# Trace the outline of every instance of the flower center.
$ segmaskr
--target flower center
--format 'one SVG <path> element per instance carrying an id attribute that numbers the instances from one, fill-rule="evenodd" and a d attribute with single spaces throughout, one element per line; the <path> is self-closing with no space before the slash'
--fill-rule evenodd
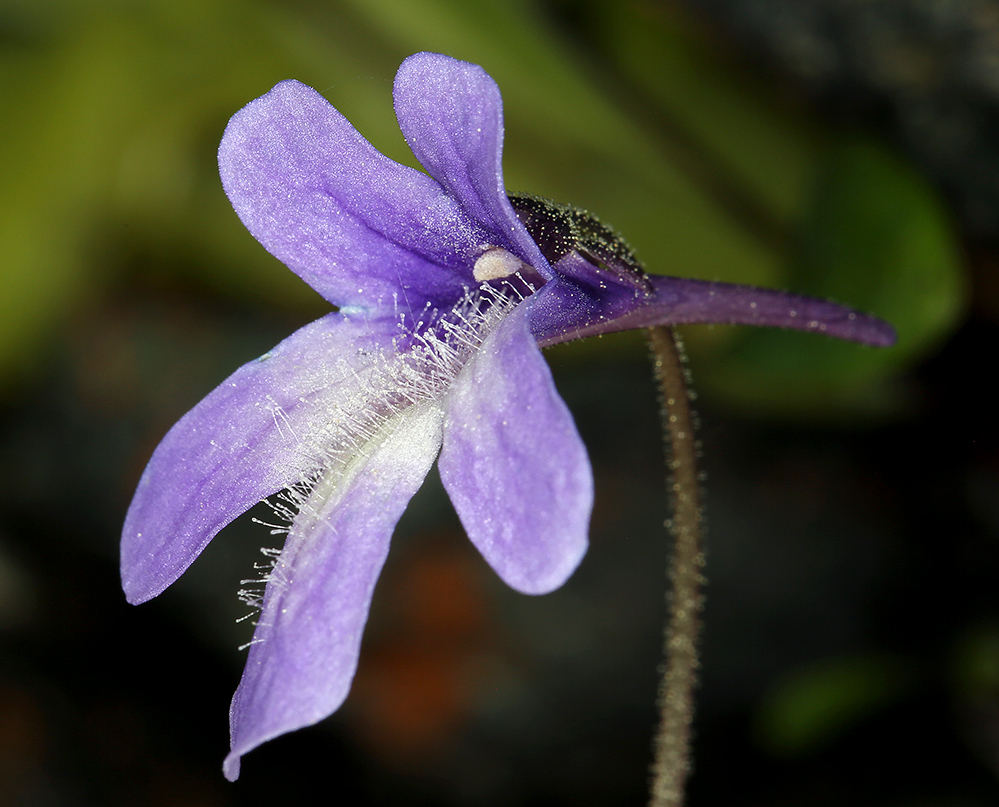
<path id="1" fill-rule="evenodd" d="M 444 313 L 424 312 L 430 321 L 423 327 L 411 330 L 401 323 L 398 337 L 389 345 L 342 356 L 331 374 L 335 380 L 329 383 L 318 377 L 314 387 L 328 386 L 330 393 L 325 403 L 317 403 L 314 417 L 304 435 L 291 437 L 297 441 L 301 480 L 282 496 L 287 507 L 278 513 L 280 520 L 293 520 L 310 499 L 330 495 L 325 487 L 321 492 L 319 483 L 334 487 L 358 457 L 365 457 L 391 433 L 407 409 L 424 404 L 442 405 L 445 394 L 471 356 L 479 350 L 494 328 L 524 299 L 525 294 L 507 284 L 501 289 L 486 284 L 469 291 Z M 496 248 L 521 265 L 510 253 Z"/>
<path id="2" fill-rule="evenodd" d="M 473 276 L 476 281 L 481 282 L 507 277 L 525 269 L 531 269 L 530 266 L 502 247 L 491 247 L 476 260 L 473 269 Z"/>

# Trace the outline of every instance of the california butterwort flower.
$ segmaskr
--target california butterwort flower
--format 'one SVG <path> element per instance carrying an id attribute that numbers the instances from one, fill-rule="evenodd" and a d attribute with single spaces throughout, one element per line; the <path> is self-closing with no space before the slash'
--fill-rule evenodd
<path id="1" fill-rule="evenodd" d="M 285 491 L 273 506 L 288 515 L 287 540 L 269 576 L 246 666 L 231 706 L 232 751 L 223 765 L 226 777 L 237 778 L 241 755 L 275 736 L 321 720 L 341 706 L 356 668 L 362 632 L 393 528 L 434 461 L 468 536 L 500 577 L 518 591 L 539 595 L 561 586 L 585 553 L 594 486 L 586 452 L 539 347 L 594 334 L 658 324 L 722 322 L 797 328 L 883 346 L 895 338 L 886 323 L 830 303 L 747 287 L 644 274 L 624 245 L 587 213 L 527 196 L 507 196 L 501 172 L 502 110 L 499 89 L 481 67 L 425 52 L 404 61 L 393 84 L 396 113 L 406 140 L 430 176 L 395 163 L 376 151 L 319 93 L 295 81 L 283 82 L 232 117 L 218 151 L 222 183 L 238 215 L 256 239 L 338 309 L 293 334 L 265 355 L 239 369 L 176 424 L 153 453 L 125 519 L 121 555 L 123 587 L 131 603 L 154 598 L 181 575 L 222 527 L 263 499 Z"/>

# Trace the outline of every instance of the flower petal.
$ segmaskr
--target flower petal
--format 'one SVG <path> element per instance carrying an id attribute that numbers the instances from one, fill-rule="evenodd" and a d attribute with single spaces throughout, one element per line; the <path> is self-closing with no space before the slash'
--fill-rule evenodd
<path id="1" fill-rule="evenodd" d="M 433 53 L 418 53 L 406 59 L 397 73 L 394 88 L 396 114 L 404 136 L 417 159 L 460 205 L 469 217 L 484 224 L 494 235 L 494 245 L 505 248 L 535 268 L 548 280 L 553 276 L 548 263 L 512 208 L 504 185 L 502 168 L 503 115 L 500 91 L 491 77 L 480 66 Z"/>
<path id="2" fill-rule="evenodd" d="M 265 355 L 239 369 L 182 418 L 159 444 L 140 480 L 124 524 L 121 551 L 122 584 L 129 602 L 138 603 L 152 598 L 177 579 L 222 527 L 265 497 L 296 482 L 315 464 L 315 434 L 329 435 L 332 407 L 362 409 L 370 394 L 365 384 L 365 371 L 375 365 L 398 331 L 397 322 L 358 317 L 350 320 L 333 313 L 302 328 Z"/>
<path id="3" fill-rule="evenodd" d="M 428 176 L 392 161 L 373 148 L 331 104 L 316 91 L 296 81 L 284 81 L 237 113 L 228 124 L 219 149 L 220 177 L 230 201 L 246 227 L 272 253 L 330 302 L 338 306 L 379 307 L 408 304 L 420 309 L 428 300 L 438 305 L 454 301 L 471 282 L 471 266 L 489 241 L 480 227 Z"/>
<path id="4" fill-rule="evenodd" d="M 524 593 L 539 594 L 559 588 L 574 570 L 586 552 L 589 520 L 593 502 L 593 478 L 587 454 L 568 409 L 555 388 L 551 374 L 528 328 L 530 299 L 516 308 L 488 337 L 454 382 L 448 403 L 439 468 L 445 486 L 469 537 L 506 584 Z"/>
<path id="5" fill-rule="evenodd" d="M 401 412 L 380 443 L 367 446 L 364 455 L 340 474 L 320 481 L 296 519 L 268 584 L 263 608 L 240 685 L 234 695 L 230 715 L 232 750 L 224 764 L 224 774 L 232 781 L 238 776 L 240 756 L 271 738 L 321 720 L 337 709 L 345 698 L 356 669 L 361 639 L 376 581 L 384 562 L 393 528 L 431 466 L 441 443 L 442 402 L 429 400 Z"/>
<path id="6" fill-rule="evenodd" d="M 653 290 L 647 294 L 639 293 L 633 285 L 608 281 L 599 284 L 591 280 L 597 269 L 577 253 L 571 253 L 557 263 L 558 281 L 547 284 L 533 308 L 532 330 L 540 345 L 545 346 L 589 336 L 651 326 L 699 323 L 743 324 L 811 331 L 838 338 L 876 346 L 891 346 L 897 338 L 892 326 L 878 318 L 830 301 L 793 294 L 784 291 L 734 284 L 656 275 L 647 276 Z"/>

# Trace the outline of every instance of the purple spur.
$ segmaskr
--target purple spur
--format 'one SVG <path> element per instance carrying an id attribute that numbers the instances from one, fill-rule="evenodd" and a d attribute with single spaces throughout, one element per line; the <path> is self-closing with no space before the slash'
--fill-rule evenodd
<path id="1" fill-rule="evenodd" d="M 557 392 L 540 347 L 586 336 L 653 325 L 705 322 L 752 324 L 809 330 L 873 345 L 889 345 L 895 334 L 887 323 L 831 303 L 758 288 L 645 274 L 613 233 L 583 212 L 528 196 L 507 196 L 501 169 L 503 125 L 500 90 L 482 68 L 438 54 L 419 53 L 402 63 L 394 83 L 394 107 L 406 140 L 427 174 L 397 164 L 375 150 L 316 90 L 285 80 L 231 118 L 219 150 L 220 177 L 236 213 L 256 239 L 336 308 L 231 375 L 172 428 L 152 455 L 128 510 L 121 545 L 121 577 L 129 603 L 148 601 L 176 581 L 222 527 L 268 496 L 287 518 L 285 543 L 266 579 L 256 629 L 230 713 L 231 751 L 224 764 L 225 777 L 236 779 L 242 755 L 271 738 L 321 720 L 341 706 L 351 685 L 373 590 L 395 525 L 434 462 L 470 540 L 502 579 L 517 591 L 538 595 L 556 589 L 572 574 L 585 552 L 593 495 L 592 469 L 570 413 Z"/>

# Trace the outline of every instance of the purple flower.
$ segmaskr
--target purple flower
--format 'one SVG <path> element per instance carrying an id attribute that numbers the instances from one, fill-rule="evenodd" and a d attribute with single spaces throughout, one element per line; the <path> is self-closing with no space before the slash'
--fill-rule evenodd
<path id="1" fill-rule="evenodd" d="M 286 80 L 233 116 L 218 152 L 222 182 L 237 213 L 256 239 L 338 309 L 296 332 L 268 353 L 236 371 L 173 427 L 156 450 L 138 485 L 123 528 L 122 583 L 130 603 L 146 602 L 175 581 L 222 527 L 267 496 L 287 519 L 287 541 L 268 576 L 256 630 L 231 710 L 232 750 L 223 767 L 229 780 L 238 777 L 240 756 L 272 737 L 324 719 L 343 703 L 356 668 L 362 632 L 393 528 L 434 462 L 469 537 L 502 579 L 521 593 L 541 594 L 561 586 L 585 554 L 593 493 L 592 471 L 572 417 L 558 394 L 539 347 L 585 336 L 657 324 L 724 322 L 796 328 L 878 345 L 891 344 L 894 332 L 885 323 L 834 304 L 741 286 L 645 275 L 613 234 L 586 214 L 526 196 L 507 197 L 501 172 L 502 113 L 499 89 L 481 67 L 423 52 L 403 62 L 394 84 L 395 109 L 405 138 L 429 176 L 381 156 L 318 92 Z"/>

